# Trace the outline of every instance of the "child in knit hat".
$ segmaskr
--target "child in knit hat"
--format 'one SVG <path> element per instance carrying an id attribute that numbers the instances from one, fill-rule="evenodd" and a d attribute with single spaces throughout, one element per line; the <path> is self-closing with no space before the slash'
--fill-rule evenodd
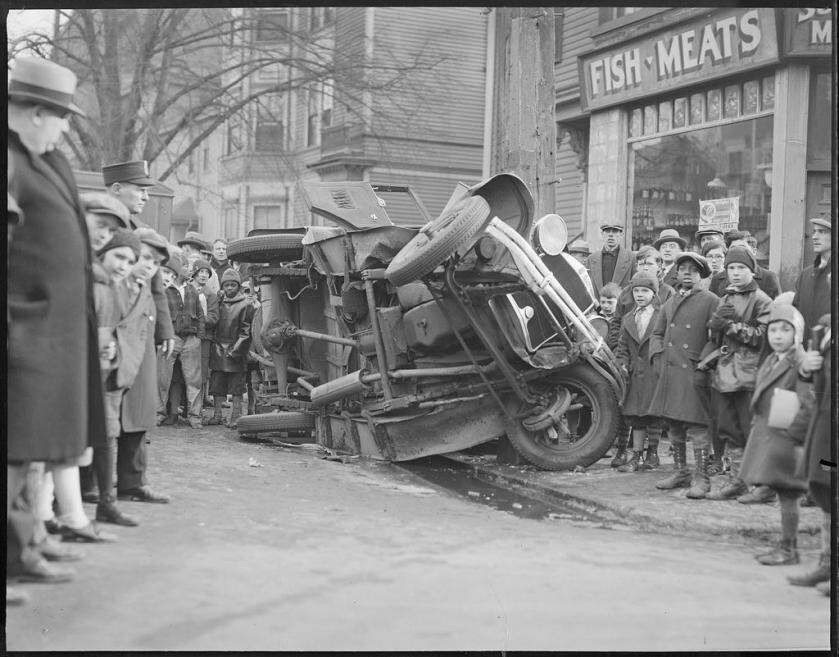
<path id="1" fill-rule="evenodd" d="M 767 319 L 766 340 L 771 352 L 758 369 L 755 387 L 750 404 L 753 420 L 740 470 L 740 478 L 748 484 L 768 486 L 778 494 L 781 520 L 781 540 L 773 550 L 756 555 L 757 560 L 764 565 L 786 565 L 799 563 L 797 544 L 800 499 L 807 489 L 807 482 L 796 474 L 798 446 L 802 443 L 808 422 L 811 401 L 810 384 L 798 379 L 798 365 L 803 353 L 802 343 L 804 327 L 804 318 L 791 304 L 772 304 Z M 788 410 L 785 419 L 779 411 Z"/>
<path id="2" fill-rule="evenodd" d="M 711 395 L 711 409 L 715 416 L 720 437 L 724 442 L 730 465 L 728 480 L 718 490 L 708 494 L 707 499 L 723 500 L 734 499 L 748 492 L 747 486 L 738 475 L 739 466 L 748 437 L 751 420 L 750 404 L 763 343 L 771 300 L 769 296 L 759 289 L 754 279 L 756 259 L 746 246 L 732 246 L 727 252 L 724 261 L 728 284 L 708 325 L 710 342 L 722 350 L 710 377 Z"/>
<path id="3" fill-rule="evenodd" d="M 620 472 L 634 472 L 640 469 L 651 469 L 658 465 L 657 448 L 661 433 L 661 425 L 657 418 L 649 416 L 647 412 L 658 374 L 649 361 L 649 340 L 659 312 L 659 304 L 655 302 L 659 288 L 659 280 L 654 274 L 638 271 L 629 282 L 635 304 L 634 310 L 626 313 L 622 319 L 616 354 L 617 359 L 628 378 L 627 391 L 623 406 L 624 421 L 632 428 L 632 455 L 628 462 L 618 467 Z M 645 439 L 649 440 L 646 458 L 642 462 Z"/>

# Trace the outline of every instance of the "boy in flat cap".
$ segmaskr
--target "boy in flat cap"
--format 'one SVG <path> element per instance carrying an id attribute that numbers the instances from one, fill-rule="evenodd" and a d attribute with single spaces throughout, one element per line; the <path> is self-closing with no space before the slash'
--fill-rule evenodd
<path id="1" fill-rule="evenodd" d="M 678 278 L 674 293 L 663 305 L 652 332 L 649 349 L 651 362 L 659 376 L 646 414 L 667 420 L 672 443 L 675 472 L 669 477 L 657 483 L 656 488 L 664 490 L 690 486 L 687 497 L 696 498 L 703 497 L 710 486 L 706 467 L 710 444 L 707 428 L 709 417 L 708 401 L 697 388 L 697 364 L 708 340 L 707 325 L 720 301 L 716 295 L 697 287 L 700 280 L 707 277 L 710 271 L 704 257 L 691 252 L 684 252 L 677 256 L 675 263 Z M 695 458 L 695 471 L 693 479 L 687 465 L 687 451 L 686 442 L 689 438 L 693 442 Z"/>
<path id="2" fill-rule="evenodd" d="M 722 351 L 712 371 L 710 380 L 712 408 L 720 437 L 725 443 L 725 449 L 730 461 L 729 477 L 720 489 L 706 496 L 710 499 L 720 500 L 735 499 L 749 490 L 738 474 L 752 418 L 750 407 L 771 304 L 771 298 L 759 288 L 754 279 L 756 261 L 750 249 L 744 246 L 733 246 L 726 252 L 725 269 L 729 284 L 707 326 L 712 344 Z"/>

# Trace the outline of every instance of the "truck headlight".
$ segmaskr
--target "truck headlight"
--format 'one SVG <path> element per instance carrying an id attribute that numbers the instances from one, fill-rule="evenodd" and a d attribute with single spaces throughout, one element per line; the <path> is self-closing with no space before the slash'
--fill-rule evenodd
<path id="1" fill-rule="evenodd" d="M 557 255 L 562 252 L 566 245 L 568 236 L 567 227 L 563 218 L 557 214 L 547 214 L 540 219 L 535 223 L 531 232 L 531 242 L 537 249 L 548 255 Z"/>

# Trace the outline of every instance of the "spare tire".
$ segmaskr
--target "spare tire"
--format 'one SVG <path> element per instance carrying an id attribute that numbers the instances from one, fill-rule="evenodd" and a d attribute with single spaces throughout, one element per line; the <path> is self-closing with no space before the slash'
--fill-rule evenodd
<path id="1" fill-rule="evenodd" d="M 302 240 L 304 235 L 296 234 L 266 234 L 247 237 L 231 241 L 228 245 L 227 253 L 230 259 L 238 262 L 251 263 L 262 263 L 274 261 L 290 261 L 302 259 L 303 253 Z"/>
<path id="2" fill-rule="evenodd" d="M 486 200 L 478 196 L 466 198 L 424 226 L 396 255 L 387 268 L 385 276 L 393 285 L 400 286 L 417 280 L 431 272 L 458 249 L 466 244 L 482 227 L 490 212 L 490 207 Z"/>
<path id="3" fill-rule="evenodd" d="M 237 419 L 237 431 L 242 434 L 252 434 L 266 432 L 304 430 L 312 430 L 315 426 L 315 414 L 303 412 L 276 412 L 270 413 L 242 416 Z"/>

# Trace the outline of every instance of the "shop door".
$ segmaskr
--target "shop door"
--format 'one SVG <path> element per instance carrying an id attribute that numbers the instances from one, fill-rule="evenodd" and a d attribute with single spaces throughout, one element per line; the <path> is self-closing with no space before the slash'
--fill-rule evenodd
<path id="1" fill-rule="evenodd" d="M 805 234 L 807 238 L 804 243 L 802 268 L 812 263 L 813 257 L 812 244 L 809 238 L 811 231 L 810 218 L 818 216 L 825 212 L 829 215 L 831 210 L 831 198 L 832 192 L 831 173 L 827 171 L 809 171 L 807 179 L 806 214 L 804 220 L 808 223 L 805 227 Z"/>

